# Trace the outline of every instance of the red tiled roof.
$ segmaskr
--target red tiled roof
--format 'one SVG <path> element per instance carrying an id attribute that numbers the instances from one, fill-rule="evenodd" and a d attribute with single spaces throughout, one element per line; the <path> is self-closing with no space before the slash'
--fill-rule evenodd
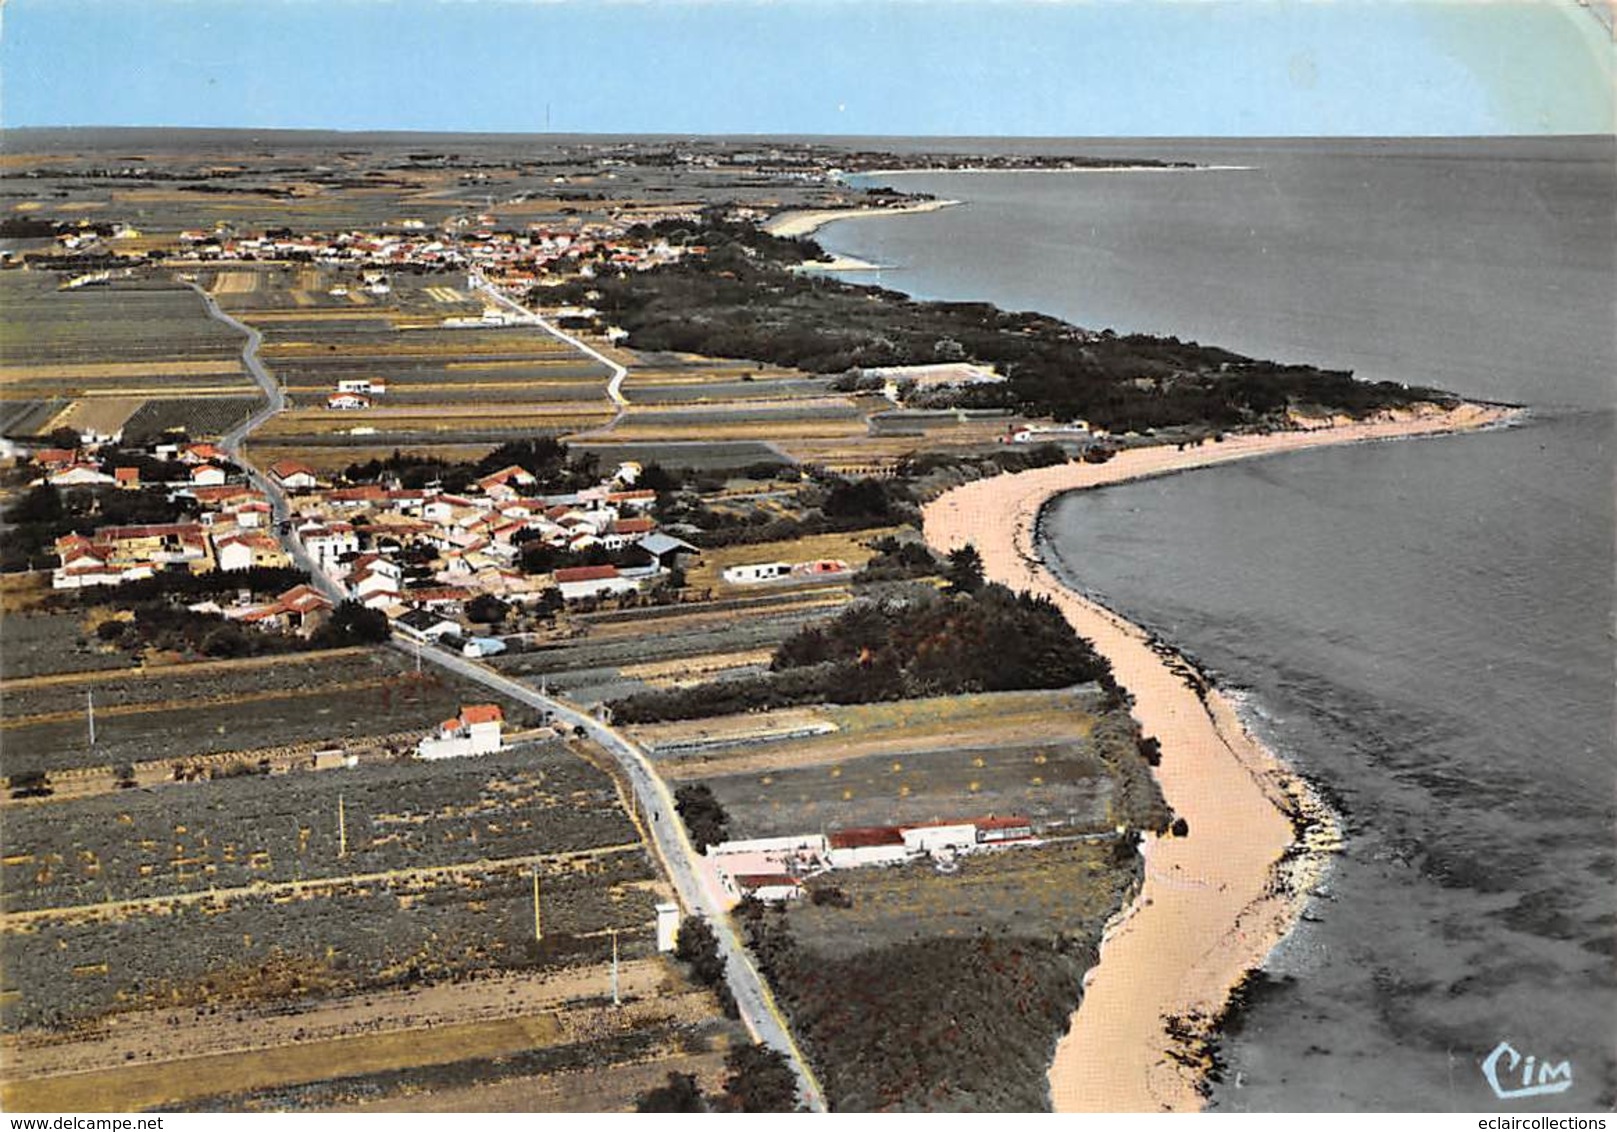
<path id="1" fill-rule="evenodd" d="M 801 887 L 801 883 L 798 879 L 787 874 L 779 873 L 775 874 L 745 874 L 737 875 L 734 879 L 738 887 L 747 890 L 753 890 L 766 887 L 786 886 L 795 888 Z"/>
<path id="2" fill-rule="evenodd" d="M 904 844 L 900 826 L 881 826 L 879 827 L 862 827 L 832 831 L 827 836 L 827 843 L 831 849 L 853 849 Z"/>
<path id="3" fill-rule="evenodd" d="M 97 532 L 100 538 L 113 541 L 174 536 L 182 538 L 200 539 L 203 535 L 202 527 L 198 524 L 152 524 L 150 525 L 108 526 Z"/>
<path id="4" fill-rule="evenodd" d="M 980 830 L 1026 828 L 1031 829 L 1032 822 L 1027 818 L 1015 816 L 992 817 L 973 819 L 971 823 Z"/>
<path id="5" fill-rule="evenodd" d="M 495 722 L 503 722 L 503 711 L 498 705 L 490 704 L 464 705 L 461 710 L 460 720 L 467 726 L 484 723 Z"/>
<path id="6" fill-rule="evenodd" d="M 553 573 L 557 584 L 611 579 L 618 577 L 618 571 L 616 567 L 608 565 L 556 569 Z"/>

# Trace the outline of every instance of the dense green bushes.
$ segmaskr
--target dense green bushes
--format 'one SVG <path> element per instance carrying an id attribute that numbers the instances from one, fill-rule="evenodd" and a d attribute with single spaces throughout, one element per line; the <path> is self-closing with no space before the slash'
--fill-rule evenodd
<path id="1" fill-rule="evenodd" d="M 633 347 L 742 358 L 830 374 L 875 367 L 965 360 L 994 366 L 1009 379 L 1004 385 L 970 387 L 955 397 L 959 404 L 1065 419 L 1083 418 L 1118 432 L 1194 424 L 1223 428 L 1271 419 L 1289 405 L 1318 405 L 1355 414 L 1414 401 L 1430 393 L 1389 383 L 1357 383 L 1349 373 L 1281 365 L 1170 337 L 1087 332 L 1055 318 L 1029 312 L 1004 312 L 987 303 L 916 302 L 899 293 L 790 272 L 804 254 L 784 241 L 746 237 L 730 228 L 696 230 L 692 238 L 708 245 L 710 254 L 639 274 L 592 280 L 593 303 L 605 319 L 628 330 Z"/>
<path id="2" fill-rule="evenodd" d="M 972 594 L 944 595 L 924 594 L 907 601 L 857 602 L 828 624 L 803 628 L 778 646 L 769 675 L 713 682 L 688 688 L 637 694 L 612 704 L 615 717 L 626 724 L 690 718 L 819 702 L 862 703 L 958 693 L 1063 687 L 1091 681 L 1111 685 L 1110 666 L 1047 599 L 1012 592 L 1001 585 L 985 585 Z"/>

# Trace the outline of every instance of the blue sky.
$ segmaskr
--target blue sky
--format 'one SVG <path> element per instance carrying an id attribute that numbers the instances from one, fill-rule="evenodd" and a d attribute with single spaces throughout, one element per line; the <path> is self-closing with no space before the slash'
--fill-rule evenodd
<path id="1" fill-rule="evenodd" d="M 1436 135 L 1613 132 L 1614 48 L 1607 28 L 1570 0 L 733 0 L 8 0 L 0 20 L 0 125 L 116 125 L 526 131 L 558 132 L 772 133 L 1070 136 Z"/>

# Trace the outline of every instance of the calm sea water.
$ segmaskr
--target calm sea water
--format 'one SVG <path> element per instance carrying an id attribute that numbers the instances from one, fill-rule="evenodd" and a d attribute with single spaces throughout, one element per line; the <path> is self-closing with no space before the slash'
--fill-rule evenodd
<path id="1" fill-rule="evenodd" d="M 1267 964 L 1279 986 L 1261 997 L 1226 1044 L 1227 1071 L 1214 1099 L 1219 1109 L 1453 1109 L 1509 1112 L 1613 1106 L 1617 1041 L 1617 758 L 1613 743 L 1614 377 L 1617 373 L 1617 165 L 1611 139 L 1585 140 L 1138 146 L 1131 151 L 1253 168 L 1213 172 L 906 176 L 893 181 L 968 203 L 934 215 L 836 224 L 821 234 L 828 247 L 889 264 L 881 283 L 927 297 L 978 298 L 1057 313 L 1083 325 L 1175 333 L 1282 360 L 1301 360 L 1533 406 L 1526 427 L 1465 437 L 1350 447 L 1283 457 L 1068 497 L 1050 513 L 1046 550 L 1071 582 L 1177 643 L 1242 696 L 1252 726 L 1339 804 L 1350 839 L 1307 919 Z M 1525 1057 L 1571 1065 L 1572 1089 L 1534 1098 L 1496 1099 L 1480 1064 L 1505 1039 Z"/>

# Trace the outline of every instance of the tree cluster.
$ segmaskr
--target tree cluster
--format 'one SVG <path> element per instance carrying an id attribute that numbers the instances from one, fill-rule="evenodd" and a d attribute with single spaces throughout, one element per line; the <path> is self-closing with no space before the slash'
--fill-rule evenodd
<path id="1" fill-rule="evenodd" d="M 704 853 L 709 846 L 727 840 L 728 815 L 707 785 L 698 783 L 679 787 L 675 792 L 676 810 L 685 824 L 692 842 L 698 851 Z"/>
<path id="2" fill-rule="evenodd" d="M 630 343 L 639 349 L 689 352 L 791 366 L 819 373 L 963 360 L 992 366 L 1009 379 L 1005 384 L 973 387 L 958 394 L 963 403 L 1061 419 L 1084 418 L 1119 433 L 1185 425 L 1228 427 L 1272 421 L 1288 406 L 1313 406 L 1356 414 L 1437 396 L 1432 391 L 1357 382 L 1350 373 L 1276 364 L 1170 337 L 1085 331 L 1047 315 L 1003 312 L 987 303 L 918 302 L 894 292 L 788 271 L 802 256 L 783 241 L 737 239 L 733 233 L 708 227 L 696 234 L 709 253 L 652 270 L 593 281 L 594 304 L 610 322 L 630 331 Z"/>
<path id="3" fill-rule="evenodd" d="M 635 1111 L 660 1113 L 693 1112 L 767 1113 L 794 1112 L 797 1106 L 797 1080 L 785 1055 L 759 1042 L 735 1046 L 726 1056 L 726 1077 L 719 1095 L 704 1095 L 694 1075 L 670 1071 L 664 1085 L 653 1088 L 637 1098 Z"/>
<path id="4" fill-rule="evenodd" d="M 801 945 L 791 930 L 789 913 L 752 901 L 736 909 L 749 950 L 785 1008 L 820 1077 L 833 1110 L 1037 1111 L 1049 1107 L 1045 1075 L 1053 1049 L 1081 995 L 1081 975 L 1094 961 L 1093 951 L 1064 939 L 976 937 L 916 939 L 839 956 L 822 955 Z"/>
<path id="5" fill-rule="evenodd" d="M 711 682 L 684 688 L 639 693 L 613 703 L 614 716 L 627 724 L 693 718 L 814 703 L 862 703 L 974 692 L 1063 687 L 1095 680 L 1111 688 L 1110 663 L 1073 630 L 1057 608 L 1047 600 L 992 584 L 951 596 L 927 594 L 905 601 L 858 601 L 831 622 L 803 628 L 778 646 L 768 675 Z"/>

